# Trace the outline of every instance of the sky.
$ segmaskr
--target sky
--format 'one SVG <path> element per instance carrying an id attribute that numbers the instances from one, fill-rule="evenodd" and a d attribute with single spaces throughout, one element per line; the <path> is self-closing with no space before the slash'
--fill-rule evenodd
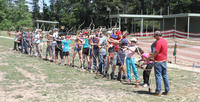
<path id="1" fill-rule="evenodd" d="M 26 0 L 26 2 L 28 2 L 27 5 L 29 6 L 29 10 L 32 11 L 32 6 L 33 5 L 29 4 L 28 3 L 32 3 L 32 0 Z M 42 8 L 42 7 L 43 3 L 42 5 L 43 1 L 42 3 L 43 0 L 39 0 L 39 4 L 40 8 L 41 8 Z M 48 0 L 44 0 L 44 2 L 49 6 L 50 5 L 50 1 Z M 42 12 L 42 9 L 39 10 L 41 11 L 39 12 Z"/>

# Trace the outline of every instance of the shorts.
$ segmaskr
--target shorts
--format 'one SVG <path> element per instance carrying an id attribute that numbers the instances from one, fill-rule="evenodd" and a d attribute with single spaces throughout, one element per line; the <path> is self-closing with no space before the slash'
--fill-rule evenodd
<path id="1" fill-rule="evenodd" d="M 89 51 L 89 56 L 93 57 L 92 48 L 90 48 Z"/>
<path id="2" fill-rule="evenodd" d="M 43 43 L 39 43 L 39 50 L 42 51 L 43 49 Z"/>
<path id="3" fill-rule="evenodd" d="M 117 52 L 114 52 L 113 61 L 112 60 L 113 65 L 118 65 L 119 66 L 124 65 L 125 57 L 126 56 L 125 53 L 121 53 L 121 51 L 119 55 Z"/>
<path id="4" fill-rule="evenodd" d="M 65 52 L 63 52 L 63 56 L 69 56 L 69 51 Z"/>
<path id="5" fill-rule="evenodd" d="M 63 59 L 63 58 L 62 45 L 57 45 L 55 48 L 55 54 L 58 59 L 58 53 L 60 53 L 60 58 Z"/>
<path id="6" fill-rule="evenodd" d="M 118 53 L 116 52 L 114 52 L 113 57 L 112 63 L 113 65 L 117 65 L 117 61 Z"/>
<path id="7" fill-rule="evenodd" d="M 109 55 L 109 57 L 112 61 L 114 57 L 114 52 L 110 52 Z"/>
<path id="8" fill-rule="evenodd" d="M 120 65 L 124 65 L 125 58 L 126 54 L 125 53 L 121 53 L 121 51 L 117 60 L 117 65 L 122 66 Z"/>
<path id="9" fill-rule="evenodd" d="M 83 48 L 82 54 L 84 54 L 88 56 L 89 54 L 89 52 L 90 48 Z"/>
<path id="10" fill-rule="evenodd" d="M 114 47 L 109 47 L 108 50 L 109 53 L 114 53 L 115 50 Z"/>
<path id="11" fill-rule="evenodd" d="M 56 43 L 52 43 L 52 53 L 55 53 L 55 48 L 57 44 Z"/>
<path id="12" fill-rule="evenodd" d="M 76 47 L 75 46 L 74 51 L 77 52 L 81 51 L 81 46 L 80 48 Z"/>

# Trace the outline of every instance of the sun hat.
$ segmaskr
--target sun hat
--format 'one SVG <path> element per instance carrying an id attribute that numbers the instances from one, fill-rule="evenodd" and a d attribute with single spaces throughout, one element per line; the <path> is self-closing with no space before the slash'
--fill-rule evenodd
<path id="1" fill-rule="evenodd" d="M 137 39 L 135 38 L 130 39 L 131 42 L 137 42 Z"/>

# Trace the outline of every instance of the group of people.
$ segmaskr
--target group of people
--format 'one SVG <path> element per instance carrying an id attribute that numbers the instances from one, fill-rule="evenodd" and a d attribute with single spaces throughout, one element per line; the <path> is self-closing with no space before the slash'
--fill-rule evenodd
<path id="1" fill-rule="evenodd" d="M 168 48 L 166 40 L 162 38 L 160 31 L 155 32 L 154 37 L 156 40 L 151 46 L 151 53 L 144 52 L 141 48 L 137 46 L 137 39 L 133 37 L 134 38 L 127 38 L 128 32 L 126 31 L 122 32 L 119 30 L 116 31 L 103 29 L 87 30 L 77 31 L 76 36 L 72 37 L 67 34 L 63 36 L 59 33 L 58 29 L 54 29 L 51 31 L 45 33 L 40 29 L 36 29 L 33 33 L 27 28 L 24 32 L 18 31 L 15 34 L 14 46 L 14 50 L 18 50 L 26 54 L 37 56 L 43 58 L 43 45 L 46 44 L 46 53 L 44 58 L 61 65 L 69 65 L 73 67 L 75 66 L 74 64 L 77 53 L 79 58 L 80 65 L 78 67 L 83 70 L 85 69 L 90 72 L 99 75 L 104 75 L 102 76 L 112 79 L 110 80 L 116 79 L 120 81 L 126 81 L 130 83 L 132 79 L 131 72 L 132 67 L 133 74 L 136 81 L 137 86 L 140 82 L 137 68 L 142 67 L 140 66 L 146 65 L 143 72 L 143 82 L 144 80 L 143 86 L 145 87 L 149 86 L 149 79 L 152 68 L 154 67 L 156 83 L 156 88 L 155 95 L 161 96 L 161 75 L 164 81 L 165 87 L 165 91 L 163 94 L 169 94 L 169 83 L 167 73 L 167 67 L 166 63 L 167 59 L 167 48 Z M 136 62 L 135 54 L 141 56 L 141 59 Z M 115 79 L 115 70 L 118 65 L 118 73 Z M 71 61 L 70 59 L 70 55 L 72 55 Z M 67 63 L 65 62 L 67 57 Z M 144 62 L 141 65 L 140 62 Z"/>

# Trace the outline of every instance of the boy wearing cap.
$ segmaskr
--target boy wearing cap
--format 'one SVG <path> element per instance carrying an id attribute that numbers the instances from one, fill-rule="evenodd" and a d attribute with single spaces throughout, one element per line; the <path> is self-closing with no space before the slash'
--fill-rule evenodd
<path id="1" fill-rule="evenodd" d="M 119 60 L 119 53 L 118 55 L 119 49 L 119 44 L 118 44 L 121 39 L 121 35 L 120 37 L 121 33 L 121 31 L 117 31 L 115 36 L 114 34 L 111 35 L 111 39 L 109 39 L 109 42 L 113 44 L 114 48 L 114 53 L 112 63 L 112 71 L 110 75 L 111 79 L 114 79 L 115 70 L 117 63 L 118 58 Z M 118 75 L 119 77 L 119 74 Z"/>
<path id="2" fill-rule="evenodd" d="M 113 62 L 113 69 L 111 75 L 111 80 L 114 74 L 116 64 L 117 65 L 119 66 L 119 70 L 117 80 L 121 81 L 121 77 L 122 79 L 126 79 L 126 74 L 124 66 L 125 54 L 124 50 L 123 50 L 125 46 L 128 46 L 128 39 L 126 37 L 126 33 L 122 38 L 122 34 L 121 31 L 117 31 L 116 36 L 117 36 L 116 40 L 112 40 L 111 42 L 115 43 L 115 50 Z M 122 76 L 121 71 L 123 71 L 123 77 L 120 76 Z"/>

